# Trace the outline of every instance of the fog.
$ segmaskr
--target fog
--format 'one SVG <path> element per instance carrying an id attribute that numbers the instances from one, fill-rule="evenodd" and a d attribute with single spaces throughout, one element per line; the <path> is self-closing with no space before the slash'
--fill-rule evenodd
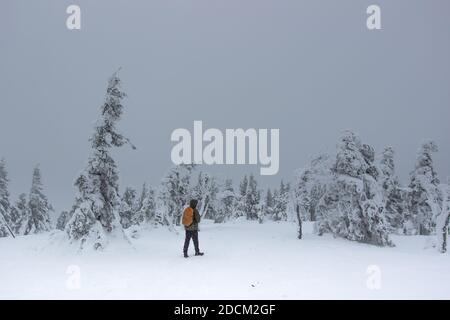
<path id="1" fill-rule="evenodd" d="M 126 147 L 114 151 L 121 173 L 121 185 L 139 187 L 145 181 L 155 186 L 170 166 L 171 132 L 178 128 L 193 129 L 193 120 L 201 120 L 206 128 L 280 128 L 280 169 L 278 175 L 258 177 L 263 186 L 275 186 L 281 179 L 290 180 L 294 170 L 307 164 L 311 156 L 326 151 L 333 151 L 340 133 L 351 128 L 379 152 L 388 144 L 395 148 L 398 175 L 405 184 L 414 165 L 416 150 L 423 139 L 434 139 L 440 148 L 434 159 L 441 181 L 450 175 L 450 61 L 450 2 L 446 0 L 426 1 L 376 1 L 381 8 L 382 30 L 369 31 L 366 27 L 366 9 L 373 1 L 226 0 L 74 1 L 31 1 L 3 0 L 0 13 L 0 156 L 6 159 L 13 201 L 19 192 L 29 192 L 33 165 L 40 163 L 47 194 L 57 210 L 70 209 L 74 195 L 73 180 L 86 163 L 90 145 L 88 141 L 104 97 L 108 78 L 119 66 L 124 89 L 129 96 L 124 102 L 126 109 L 119 129 L 137 146 L 137 151 Z M 217 174 L 238 180 L 245 172 L 259 173 L 259 166 L 234 166 L 204 168 Z M 66 25 L 66 7 L 74 2 L 81 7 L 81 30 L 67 30 Z"/>

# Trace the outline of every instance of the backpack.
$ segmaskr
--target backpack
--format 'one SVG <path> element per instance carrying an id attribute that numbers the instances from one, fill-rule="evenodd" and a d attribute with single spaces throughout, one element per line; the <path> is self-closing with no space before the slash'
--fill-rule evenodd
<path id="1" fill-rule="evenodd" d="M 182 224 L 187 227 L 191 225 L 193 223 L 194 219 L 194 211 L 191 207 L 187 207 L 184 211 L 183 213 L 182 220 Z"/>

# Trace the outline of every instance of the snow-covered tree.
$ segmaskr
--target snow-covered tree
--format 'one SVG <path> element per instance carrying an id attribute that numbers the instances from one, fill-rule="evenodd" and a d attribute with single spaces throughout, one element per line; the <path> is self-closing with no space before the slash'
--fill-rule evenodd
<path id="1" fill-rule="evenodd" d="M 322 154 L 317 157 L 313 158 L 310 164 L 304 168 L 296 172 L 293 190 L 293 196 L 295 211 L 298 204 L 299 213 L 302 219 L 309 221 L 316 221 L 316 209 L 319 202 L 325 194 L 331 178 L 331 168 L 333 164 L 331 157 L 327 154 Z"/>
<path id="2" fill-rule="evenodd" d="M 275 221 L 277 221 L 281 220 L 286 221 L 287 219 L 287 215 L 288 203 L 290 200 L 290 185 L 286 184 L 282 181 L 281 181 L 279 189 L 275 190 L 274 195 L 274 199 L 272 219 Z"/>
<path id="3" fill-rule="evenodd" d="M 226 221 L 233 217 L 236 209 L 236 202 L 237 202 L 232 180 L 227 178 L 221 187 L 219 192 L 217 196 L 218 201 L 218 205 L 217 214 L 215 221 L 217 223 L 225 222 Z"/>
<path id="4" fill-rule="evenodd" d="M 62 211 L 57 220 L 56 227 L 56 229 L 63 231 L 64 230 L 67 223 L 71 216 L 69 212 L 67 211 Z"/>
<path id="5" fill-rule="evenodd" d="M 120 205 L 119 210 L 120 220 L 122 227 L 126 229 L 130 227 L 133 223 L 138 210 L 137 195 L 136 190 L 130 187 L 127 187 L 124 192 L 122 196 Z"/>
<path id="6" fill-rule="evenodd" d="M 244 175 L 239 185 L 239 193 L 237 197 L 236 206 L 234 217 L 236 218 L 245 216 L 247 220 L 254 220 L 258 219 L 258 213 L 262 205 L 260 202 L 261 198 L 261 194 L 256 180 L 253 174 L 248 175 L 250 176 Z"/>
<path id="7" fill-rule="evenodd" d="M 195 165 L 191 164 L 183 164 L 172 167 L 163 179 L 159 190 L 158 190 L 156 214 L 155 219 L 156 224 L 171 226 L 180 225 L 183 211 L 188 204 L 192 196 L 193 189 L 191 184 L 192 176 Z"/>
<path id="8" fill-rule="evenodd" d="M 381 179 L 381 184 L 386 202 L 385 213 L 387 222 L 389 223 L 391 230 L 396 231 L 403 228 L 404 224 L 405 206 L 405 192 L 401 187 L 398 178 L 395 173 L 394 155 L 394 151 L 392 147 L 388 146 L 383 151 L 380 162 L 380 169 L 382 174 Z"/>
<path id="9" fill-rule="evenodd" d="M 338 146 L 335 163 L 333 168 L 333 172 L 355 178 L 359 178 L 366 173 L 367 169 L 367 164 L 362 154 L 361 149 L 362 145 L 359 137 L 354 134 L 355 133 L 349 131 L 345 131 L 342 136 Z"/>
<path id="10" fill-rule="evenodd" d="M 218 207 L 217 199 L 217 195 L 219 191 L 219 188 L 215 178 L 209 174 L 201 171 L 198 175 L 197 185 L 194 188 L 193 193 L 193 197 L 199 201 L 197 207 L 200 214 L 203 218 L 211 219 L 215 220 L 217 215 L 217 205 Z"/>
<path id="11" fill-rule="evenodd" d="M 101 118 L 96 122 L 94 133 L 91 139 L 92 151 L 86 167 L 76 180 L 75 185 L 78 189 L 72 215 L 65 228 L 71 242 L 78 242 L 82 248 L 88 245 L 96 249 L 104 249 L 108 242 L 108 236 L 116 233 L 125 240 L 126 238 L 120 223 L 119 210 L 120 201 L 119 190 L 119 175 L 116 163 L 111 155 L 111 148 L 120 147 L 127 143 L 134 147 L 123 135 L 118 132 L 116 126 L 122 115 L 124 107 L 122 101 L 126 95 L 121 88 L 121 81 L 116 71 L 109 80 L 105 100 L 100 110 Z"/>
<path id="12" fill-rule="evenodd" d="M 449 231 L 450 215 L 450 178 L 448 184 L 441 186 L 441 193 L 443 196 L 443 200 L 441 213 L 437 216 L 436 223 L 437 234 L 438 244 L 438 248 L 441 253 L 445 253 L 447 250 L 448 235 Z"/>
<path id="13" fill-rule="evenodd" d="M 296 210 L 297 220 L 300 226 L 302 221 L 307 219 L 307 216 L 311 222 L 312 212 L 315 212 L 315 208 L 312 208 L 310 196 L 308 190 L 308 184 L 311 175 L 310 170 L 304 169 L 296 173 L 294 188 L 293 191 L 293 196 L 295 204 L 294 203 Z"/>
<path id="14" fill-rule="evenodd" d="M 414 171 L 411 174 L 409 198 L 409 216 L 406 217 L 408 225 L 414 227 L 407 230 L 410 233 L 417 233 L 421 235 L 429 235 L 435 231 L 435 220 L 437 215 L 441 213 L 442 197 L 439 187 L 439 180 L 433 164 L 432 154 L 438 151 L 437 145 L 433 141 L 429 141 L 422 144 L 418 151 L 417 158 Z"/>
<path id="15" fill-rule="evenodd" d="M 28 217 L 24 221 L 24 233 L 25 235 L 44 232 L 49 231 L 51 228 L 50 214 L 53 210 L 52 206 L 49 202 L 46 195 L 44 194 L 42 181 L 41 174 L 39 166 L 36 166 L 33 172 L 32 183 L 28 201 L 29 213 Z"/>
<path id="16" fill-rule="evenodd" d="M 26 223 L 29 219 L 30 215 L 30 210 L 28 201 L 26 193 L 21 193 L 18 198 L 14 206 L 11 211 L 11 220 L 12 228 L 14 229 L 14 233 L 18 235 L 22 235 L 25 233 Z"/>
<path id="17" fill-rule="evenodd" d="M 5 160 L 1 158 L 0 163 L 0 237 L 4 237 L 13 235 L 12 231 L 11 220 L 10 213 L 11 215 L 11 208 L 9 200 L 9 195 L 8 184 L 9 182 L 6 169 Z"/>
<path id="18" fill-rule="evenodd" d="M 274 197 L 270 188 L 268 188 L 266 194 L 264 198 L 263 209 L 263 213 L 265 217 L 270 217 L 270 219 L 273 215 L 274 205 L 274 201 L 275 203 Z"/>
<path id="19" fill-rule="evenodd" d="M 379 173 L 374 163 L 374 151 L 372 147 L 362 144 L 359 138 L 353 132 L 345 131 L 339 144 L 336 156 L 336 161 L 332 169 L 333 173 L 332 180 L 318 206 L 319 220 L 319 234 L 326 232 L 351 240 L 383 246 L 392 245 L 389 236 L 389 229 L 384 214 L 384 201 L 383 194 L 378 182 Z"/>
<path id="20" fill-rule="evenodd" d="M 20 227 L 20 213 L 18 209 L 17 209 L 15 205 L 12 205 L 10 209 L 9 220 L 10 221 L 8 227 L 10 228 L 14 235 L 19 235 Z"/>
<path id="21" fill-rule="evenodd" d="M 245 199 L 245 211 L 247 219 L 248 220 L 254 220 L 258 219 L 258 212 L 260 208 L 259 206 L 260 200 L 260 193 L 258 189 L 257 182 L 253 174 L 250 174 L 248 181 L 248 185 L 246 194 Z"/>
<path id="22" fill-rule="evenodd" d="M 135 213 L 133 224 L 138 225 L 145 223 L 150 223 L 154 221 L 155 216 L 156 206 L 155 192 L 150 186 L 149 188 L 145 183 L 142 188 L 141 194 L 139 198 L 138 205 L 138 209 L 136 215 Z"/>
<path id="23" fill-rule="evenodd" d="M 266 201 L 265 200 L 263 196 L 262 198 L 262 191 L 260 190 L 258 190 L 258 197 L 259 201 L 256 207 L 257 212 L 256 214 L 258 222 L 262 224 L 264 221 L 266 216 L 265 215 L 266 210 L 265 209 L 265 205 Z"/>
<path id="24" fill-rule="evenodd" d="M 239 193 L 241 197 L 245 197 L 246 193 L 247 195 L 248 182 L 248 178 L 245 174 L 242 180 L 239 185 Z"/>
<path id="25" fill-rule="evenodd" d="M 247 216 L 247 193 L 249 182 L 247 175 L 244 175 L 240 183 L 239 184 L 239 192 L 237 196 L 236 203 L 236 209 L 234 212 L 234 218 L 242 217 L 243 216 Z"/>

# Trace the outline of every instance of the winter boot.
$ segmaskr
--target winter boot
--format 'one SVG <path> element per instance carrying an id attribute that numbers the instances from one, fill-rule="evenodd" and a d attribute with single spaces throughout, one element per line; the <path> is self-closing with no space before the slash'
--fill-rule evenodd
<path id="1" fill-rule="evenodd" d="M 195 256 L 202 256 L 205 254 L 202 252 L 197 252 L 196 251 Z"/>
<path id="2" fill-rule="evenodd" d="M 187 253 L 185 251 L 184 256 L 184 258 L 188 258 L 189 257 Z"/>

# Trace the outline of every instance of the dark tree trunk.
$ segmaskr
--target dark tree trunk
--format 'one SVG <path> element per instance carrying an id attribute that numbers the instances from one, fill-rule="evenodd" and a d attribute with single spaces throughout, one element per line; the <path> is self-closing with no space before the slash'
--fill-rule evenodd
<path id="1" fill-rule="evenodd" d="M 310 210 L 310 221 L 314 221 L 316 220 L 315 213 L 315 209 L 313 206 Z"/>
<path id="2" fill-rule="evenodd" d="M 297 203 L 296 208 L 296 210 L 298 222 L 298 239 L 302 239 L 302 222 L 300 214 L 300 207 Z"/>
<path id="3" fill-rule="evenodd" d="M 444 225 L 441 231 L 442 233 L 442 237 L 441 252 L 444 253 L 447 251 L 447 244 L 448 230 L 450 219 L 450 211 L 448 214 L 447 212 L 447 217 L 446 217 Z"/>

